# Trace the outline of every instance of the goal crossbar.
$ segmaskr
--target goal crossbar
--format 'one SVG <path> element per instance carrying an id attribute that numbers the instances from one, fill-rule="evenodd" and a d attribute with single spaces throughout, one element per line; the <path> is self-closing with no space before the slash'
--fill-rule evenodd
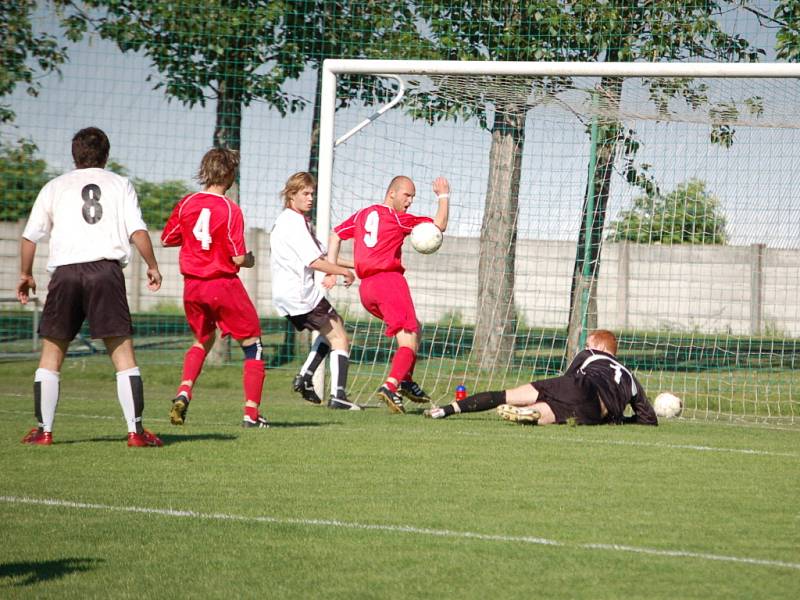
<path id="1" fill-rule="evenodd" d="M 330 209 L 334 145 L 334 121 L 336 106 L 336 83 L 338 75 L 347 74 L 414 75 L 438 74 L 443 75 L 513 75 L 539 77 L 558 76 L 589 77 L 660 77 L 709 78 L 728 77 L 751 78 L 800 78 L 800 63 L 691 63 L 669 62 L 547 62 L 458 61 L 360 59 L 327 59 L 323 62 L 321 97 L 317 216 L 316 225 L 318 231 L 326 235 L 330 228 Z"/>
<path id="2" fill-rule="evenodd" d="M 335 74 L 399 74 L 486 75 L 522 75 L 542 77 L 559 75 L 580 77 L 606 76 L 633 77 L 721 77 L 766 78 L 800 77 L 800 63 L 711 63 L 653 62 L 590 62 L 460 61 L 402 60 L 367 59 L 326 59 L 323 64 L 323 71 Z"/>

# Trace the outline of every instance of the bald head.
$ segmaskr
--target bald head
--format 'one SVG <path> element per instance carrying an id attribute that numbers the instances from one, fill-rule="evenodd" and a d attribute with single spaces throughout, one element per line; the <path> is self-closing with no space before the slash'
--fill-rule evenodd
<path id="1" fill-rule="evenodd" d="M 388 186 L 385 197 L 384 204 L 390 206 L 400 213 L 404 213 L 413 202 L 416 192 L 414 183 L 409 177 L 400 175 L 393 178 Z"/>

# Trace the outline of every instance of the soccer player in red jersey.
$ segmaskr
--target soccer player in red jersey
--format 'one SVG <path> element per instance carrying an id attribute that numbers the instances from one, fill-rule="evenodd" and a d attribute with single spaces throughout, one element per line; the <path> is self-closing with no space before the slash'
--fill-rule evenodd
<path id="1" fill-rule="evenodd" d="M 215 331 L 218 326 L 224 335 L 230 335 L 240 343 L 245 356 L 243 368 L 244 410 L 243 427 L 268 428 L 267 420 L 259 413 L 265 375 L 262 353 L 260 324 L 256 310 L 237 274 L 240 267 L 251 268 L 255 262 L 252 253 L 246 251 L 242 210 L 224 195 L 234 182 L 239 163 L 239 152 L 223 148 L 215 148 L 207 152 L 202 159 L 197 178 L 203 187 L 203 192 L 189 194 L 177 203 L 160 237 L 164 246 L 180 246 L 180 270 L 184 277 L 184 310 L 196 340 L 184 357 L 182 379 L 170 411 L 171 424 L 182 425 L 185 421 L 193 388 L 202 369 L 203 363 L 215 340 Z"/>
<path id="2" fill-rule="evenodd" d="M 392 412 L 405 413 L 401 395 L 417 403 L 431 400 L 413 379 L 413 373 L 419 341 L 419 326 L 401 258 L 401 247 L 405 238 L 418 223 L 433 222 L 442 232 L 446 229 L 449 213 L 449 182 L 441 176 L 433 182 L 433 190 L 438 200 L 437 212 L 433 218 L 413 215 L 407 212 L 415 197 L 416 189 L 412 180 L 405 176 L 397 176 L 390 182 L 382 204 L 375 204 L 358 211 L 333 229 L 329 240 L 328 261 L 336 264 L 342 240 L 353 239 L 355 271 L 360 280 L 359 293 L 363 307 L 386 324 L 385 335 L 396 337 L 398 348 L 392 359 L 389 374 L 376 393 Z M 327 285 L 333 285 L 333 275 L 326 275 Z"/>
<path id="3" fill-rule="evenodd" d="M 60 391 L 60 371 L 71 340 L 77 335 L 84 321 L 88 319 L 91 338 L 102 338 L 116 371 L 117 394 L 128 428 L 128 447 L 158 447 L 163 445 L 158 437 L 142 427 L 144 400 L 142 379 L 136 360 L 131 336 L 133 332 L 122 269 L 130 260 L 132 243 L 147 264 L 148 287 L 153 291 L 159 290 L 162 279 L 145 224 L 142 218 L 135 190 L 129 180 L 105 169 L 110 149 L 109 139 L 101 129 L 90 127 L 77 131 L 72 141 L 72 153 L 76 168 L 48 182 L 39 193 L 23 233 L 20 246 L 21 264 L 20 278 L 16 288 L 18 300 L 25 305 L 37 288 L 32 272 L 37 244 L 49 236 L 49 256 L 47 268 L 51 277 L 39 327 L 42 344 L 40 361 L 34 377 L 34 404 L 38 425 L 23 438 L 23 443 L 46 446 L 52 444 L 52 429 Z"/>

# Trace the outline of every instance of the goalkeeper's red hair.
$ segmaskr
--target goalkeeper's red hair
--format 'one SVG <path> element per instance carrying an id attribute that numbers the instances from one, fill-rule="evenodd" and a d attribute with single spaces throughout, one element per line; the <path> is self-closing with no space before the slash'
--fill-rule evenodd
<path id="1" fill-rule="evenodd" d="M 593 349 L 603 351 L 616 356 L 618 345 L 615 335 L 611 331 L 601 329 L 592 331 L 587 338 L 587 347 Z"/>

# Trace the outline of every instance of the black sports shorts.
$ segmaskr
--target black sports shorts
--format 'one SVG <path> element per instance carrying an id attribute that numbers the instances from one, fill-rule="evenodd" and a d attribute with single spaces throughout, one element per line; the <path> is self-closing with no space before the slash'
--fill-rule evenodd
<path id="1" fill-rule="evenodd" d="M 127 302 L 125 281 L 122 269 L 117 261 L 101 260 L 95 262 L 71 264 L 57 267 L 51 278 L 48 288 L 48 293 L 38 330 L 40 336 L 64 340 L 72 340 L 78 333 L 84 321 L 88 319 L 91 338 L 102 338 L 132 335 L 133 331 L 129 307 Z"/>
<path id="2" fill-rule="evenodd" d="M 594 425 L 603 423 L 600 404 L 596 393 L 593 388 L 580 385 L 572 376 L 566 375 L 532 382 L 533 387 L 540 393 L 537 401 L 546 402 L 553 411 L 557 423 L 564 424 L 570 419 L 574 419 L 577 424 L 586 425 Z"/>
<path id="3" fill-rule="evenodd" d="M 286 317 L 294 326 L 296 330 L 301 331 L 305 329 L 313 331 L 320 331 L 322 327 L 331 321 L 340 317 L 336 311 L 326 298 L 323 298 L 312 311 L 299 315 L 287 315 Z"/>

